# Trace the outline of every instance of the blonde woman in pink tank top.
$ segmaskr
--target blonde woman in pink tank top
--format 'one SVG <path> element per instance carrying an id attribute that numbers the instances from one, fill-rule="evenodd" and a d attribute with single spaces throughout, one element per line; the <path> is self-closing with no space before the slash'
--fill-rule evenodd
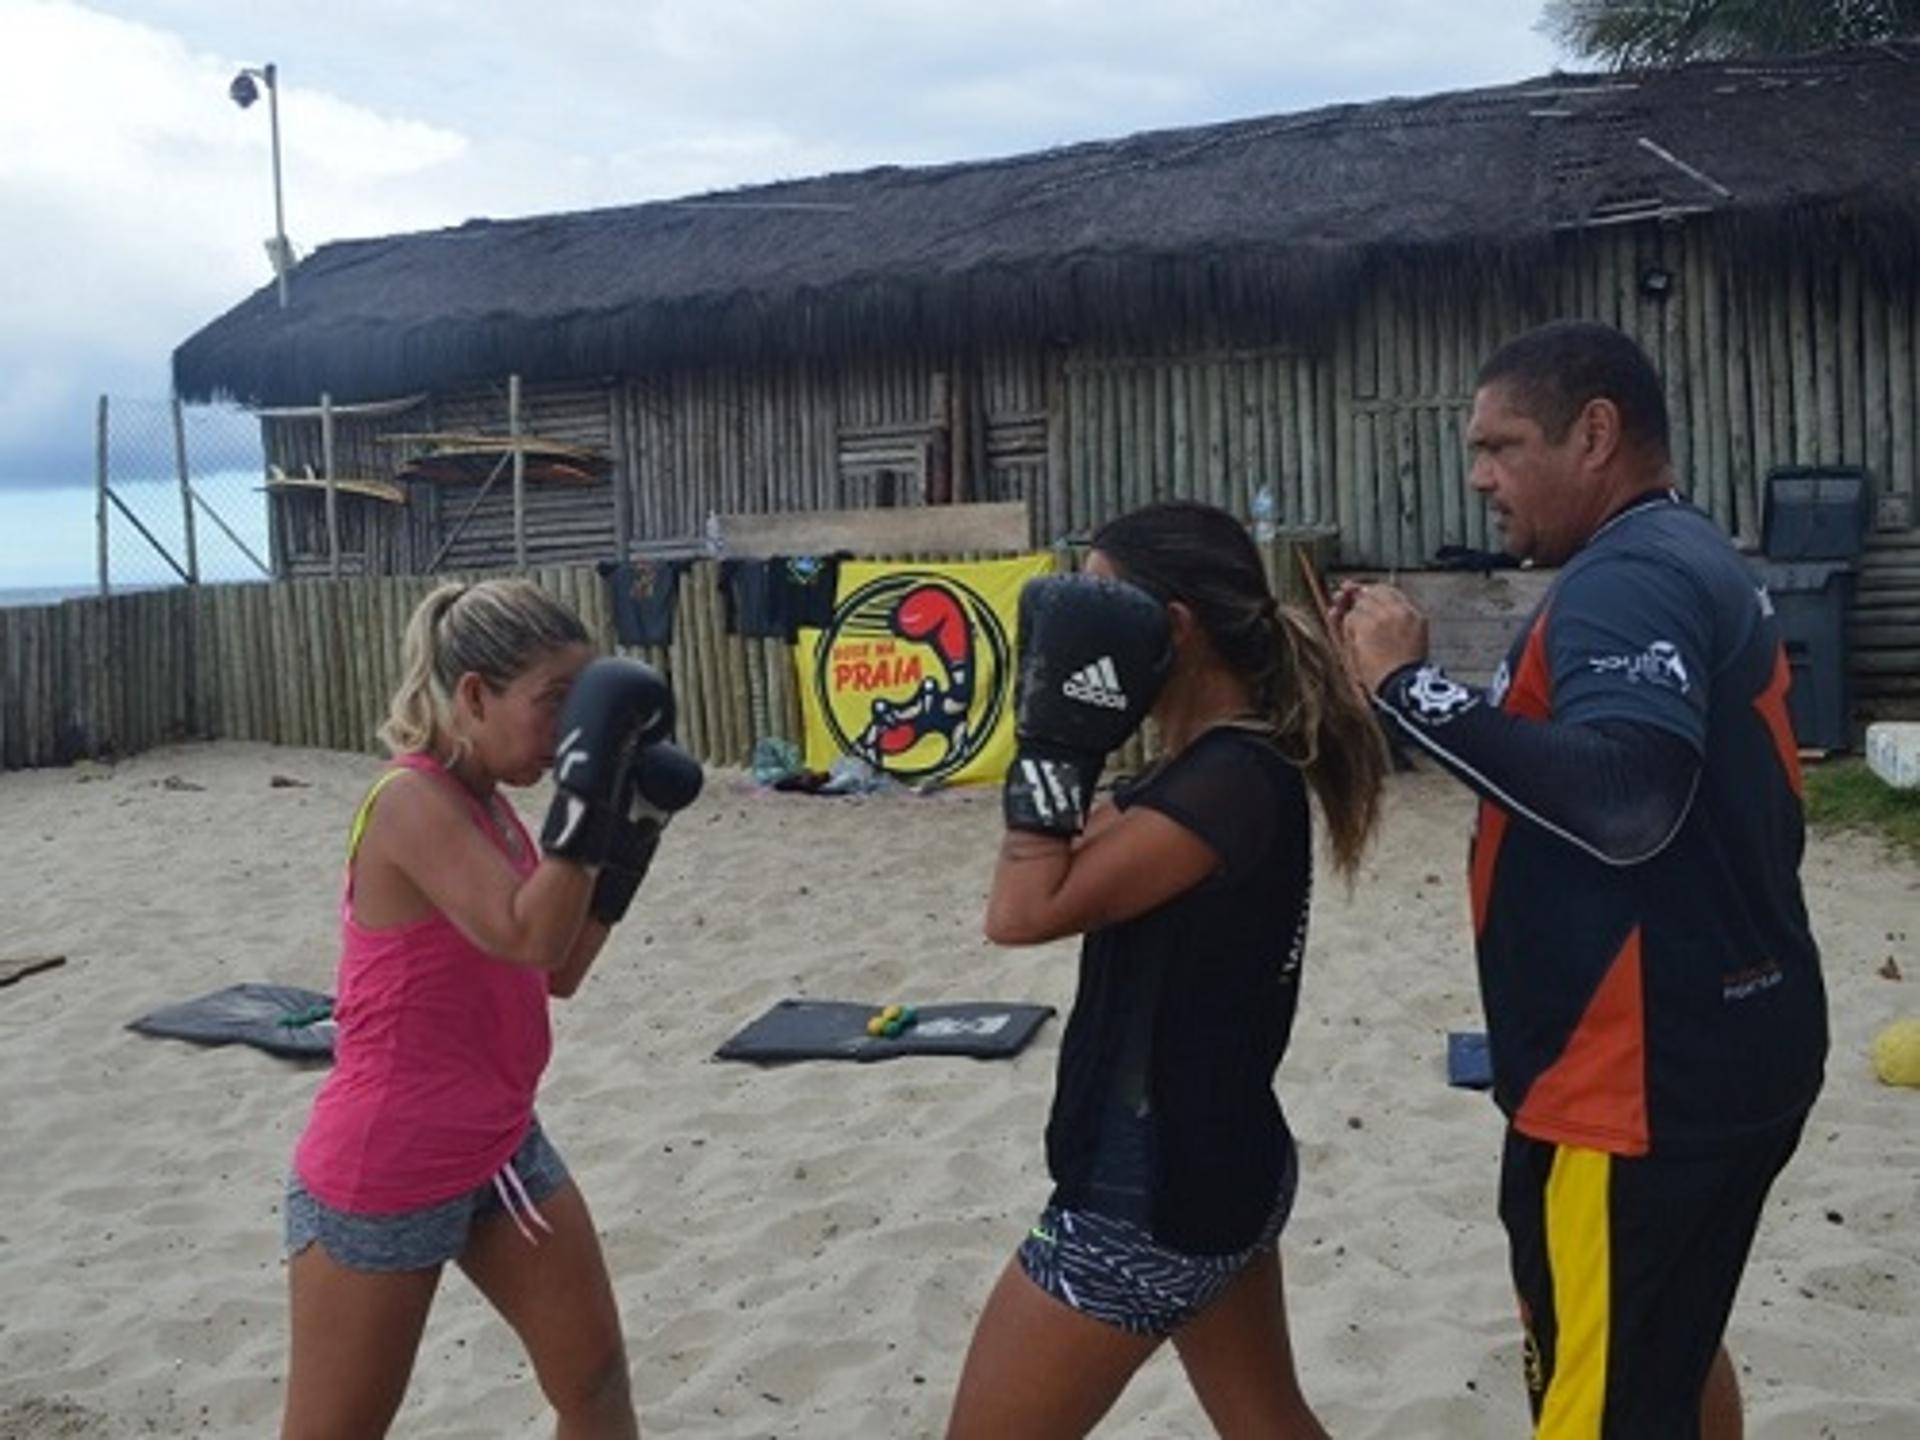
<path id="1" fill-rule="evenodd" d="M 498 580 L 440 587 L 414 612 L 405 639 L 405 676 L 381 735 L 396 756 L 354 816 L 342 896 L 335 1061 L 296 1148 L 286 1201 L 292 1338 L 283 1437 L 382 1436 L 402 1400 L 443 1265 L 453 1260 L 519 1334 L 557 1419 L 557 1437 L 637 1437 L 620 1317 L 588 1207 L 534 1116 L 534 1096 L 550 1051 L 548 997 L 573 995 L 632 896 L 668 816 L 698 794 L 699 768 L 666 741 L 673 705 L 661 677 L 633 661 L 595 660 L 584 626 L 570 611 L 527 582 Z M 499 789 L 536 783 L 554 765 L 558 791 L 537 846 Z"/>

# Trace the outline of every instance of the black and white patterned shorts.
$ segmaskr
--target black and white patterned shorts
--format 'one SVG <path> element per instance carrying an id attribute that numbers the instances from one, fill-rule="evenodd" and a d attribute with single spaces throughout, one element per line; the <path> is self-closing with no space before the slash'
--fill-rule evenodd
<path id="1" fill-rule="evenodd" d="M 1292 1208 L 1296 1185 L 1296 1163 L 1292 1147 L 1274 1206 L 1255 1241 L 1241 1251 L 1223 1255 L 1192 1255 L 1158 1243 L 1144 1225 L 1086 1210 L 1048 1206 L 1017 1252 L 1022 1269 L 1037 1286 L 1076 1311 L 1136 1335 L 1158 1338 L 1171 1334 L 1217 1299 L 1256 1257 L 1274 1248 Z"/>

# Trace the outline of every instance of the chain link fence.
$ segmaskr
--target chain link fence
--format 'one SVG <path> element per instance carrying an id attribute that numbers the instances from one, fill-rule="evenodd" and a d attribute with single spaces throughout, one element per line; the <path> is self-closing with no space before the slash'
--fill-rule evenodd
<path id="1" fill-rule="evenodd" d="M 241 408 L 224 406 L 182 406 L 165 399 L 109 396 L 102 399 L 106 490 L 103 515 L 108 589 L 115 592 L 201 582 L 259 581 L 271 577 L 269 514 L 259 420 Z"/>

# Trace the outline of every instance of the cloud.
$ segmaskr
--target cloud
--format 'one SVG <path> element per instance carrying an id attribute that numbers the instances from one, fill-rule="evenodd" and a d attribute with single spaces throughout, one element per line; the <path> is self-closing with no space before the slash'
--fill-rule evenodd
<path id="1" fill-rule="evenodd" d="M 0 211 L 9 217 L 0 256 L 0 484 L 62 484 L 92 477 L 91 406 L 97 391 L 164 394 L 171 345 L 268 278 L 263 240 L 273 229 L 270 132 L 264 104 L 242 113 L 226 96 L 235 63 L 192 50 L 178 37 L 68 4 L 0 0 L 0 32 L 9 36 L 9 82 L 0 89 Z M 301 202 L 348 234 L 440 222 L 448 210 L 443 190 L 410 188 L 413 178 L 455 175 L 469 142 L 453 130 L 377 113 L 325 95 L 289 93 L 284 104 L 290 226 L 298 240 Z"/>
<path id="2" fill-rule="evenodd" d="M 332 239 L 632 201 L 874 164 L 954 161 L 1176 125 L 1517 78 L 1552 63 L 1529 8 L 1509 0 L 1464 0 L 1450 7 L 1382 0 L 1359 14 L 1331 0 L 978 0 L 968 6 L 930 0 L 670 0 L 642 5 L 606 0 L 543 6 L 500 0 L 301 0 L 145 0 L 139 3 L 0 0 L 9 79 L 0 96 L 0 408 L 0 487 L 91 483 L 93 401 L 98 392 L 164 396 L 171 347 L 270 278 L 262 242 L 273 226 L 268 107 L 235 108 L 226 87 L 240 65 L 280 61 L 287 228 L 303 252 Z"/>

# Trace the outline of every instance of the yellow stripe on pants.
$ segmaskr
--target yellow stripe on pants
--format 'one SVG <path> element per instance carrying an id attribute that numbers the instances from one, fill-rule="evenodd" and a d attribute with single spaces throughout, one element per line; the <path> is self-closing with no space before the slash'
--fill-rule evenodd
<path id="1" fill-rule="evenodd" d="M 1610 1310 L 1610 1240 L 1608 1200 L 1611 1156 L 1604 1152 L 1562 1146 L 1557 1149 L 1546 1191 L 1545 1223 L 1554 1302 L 1556 1342 L 1552 1377 L 1542 1404 L 1535 1440 L 1599 1440 L 1605 1408 Z"/>

